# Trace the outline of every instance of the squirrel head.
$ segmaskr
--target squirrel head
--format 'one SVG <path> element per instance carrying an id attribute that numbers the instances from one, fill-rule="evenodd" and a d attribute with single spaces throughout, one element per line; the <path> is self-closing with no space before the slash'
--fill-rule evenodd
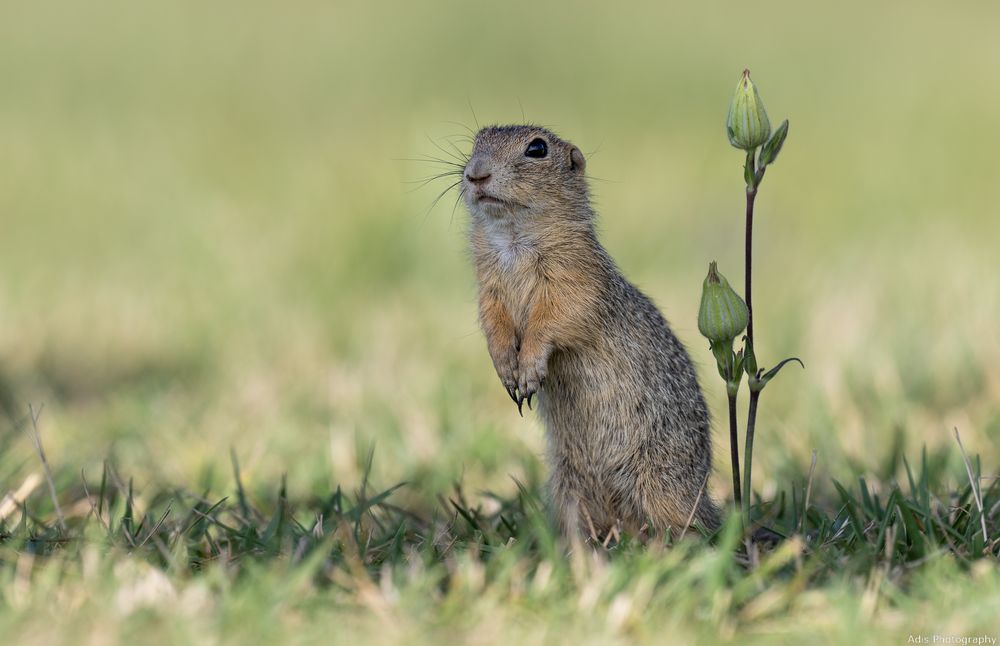
<path id="1" fill-rule="evenodd" d="M 588 190 L 585 174 L 586 161 L 580 149 L 544 128 L 528 125 L 486 126 L 476 134 L 472 152 L 463 172 L 462 189 L 465 202 L 474 219 L 511 219 L 515 221 L 559 216 L 572 218 L 589 217 Z"/>

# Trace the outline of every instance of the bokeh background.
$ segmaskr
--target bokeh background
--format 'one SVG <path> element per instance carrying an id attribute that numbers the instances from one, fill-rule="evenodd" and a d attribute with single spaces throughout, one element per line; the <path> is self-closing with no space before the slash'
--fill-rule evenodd
<path id="1" fill-rule="evenodd" d="M 655 299 L 690 348 L 719 421 L 725 396 L 695 322 L 702 277 L 713 258 L 736 286 L 742 283 L 742 157 L 726 140 L 723 119 L 742 68 L 750 67 L 774 122 L 790 118 L 790 136 L 757 201 L 755 297 L 759 357 L 766 364 L 795 353 L 808 369 L 787 368 L 763 398 L 755 464 L 758 487 L 769 496 L 806 469 L 815 448 L 821 475 L 898 474 L 900 452 L 914 460 L 926 444 L 930 455 L 953 461 L 953 426 L 989 472 L 1000 462 L 1000 219 L 997 212 L 1000 6 L 994 2 L 910 2 L 629 4 L 508 2 L 502 6 L 467 2 L 131 3 L 3 3 L 0 21 L 0 403 L 0 489 L 12 489 L 38 467 L 30 440 L 18 427 L 30 404 L 45 406 L 39 426 L 53 469 L 70 479 L 111 457 L 142 493 L 156 484 L 224 491 L 232 487 L 228 452 L 236 451 L 249 489 L 270 492 L 282 472 L 300 496 L 358 482 L 368 451 L 374 450 L 373 481 L 413 483 L 399 495 L 419 503 L 461 481 L 467 489 L 511 493 L 516 479 L 542 479 L 542 429 L 532 414 L 521 420 L 495 377 L 476 320 L 476 292 L 465 245 L 466 215 L 451 193 L 431 206 L 446 183 L 417 181 L 440 170 L 428 161 L 482 123 L 531 121 L 551 127 L 586 151 L 603 241 L 629 277 Z M 725 425 L 716 423 L 716 497 L 728 496 Z"/>

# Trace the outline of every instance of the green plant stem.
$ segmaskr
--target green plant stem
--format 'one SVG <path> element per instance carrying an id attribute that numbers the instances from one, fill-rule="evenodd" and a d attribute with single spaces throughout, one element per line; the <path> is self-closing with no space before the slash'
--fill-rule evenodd
<path id="1" fill-rule="evenodd" d="M 746 432 L 744 458 L 743 489 L 745 493 L 742 503 L 745 531 L 749 532 L 751 527 L 750 504 L 752 496 L 751 482 L 752 458 L 755 424 L 756 414 L 760 391 L 751 388 Z"/>
<path id="2" fill-rule="evenodd" d="M 752 231 L 755 200 L 766 166 L 757 171 L 754 164 L 754 151 L 748 151 L 747 164 L 752 181 L 747 187 L 746 192 L 745 266 L 745 300 L 748 313 L 747 336 L 747 345 L 756 352 L 754 344 L 752 298 Z M 745 496 L 742 503 L 745 531 L 750 531 L 750 504 L 752 496 L 751 480 L 753 443 L 756 413 L 760 390 L 754 387 L 756 375 L 749 375 L 750 395 L 744 454 L 743 492 Z"/>
<path id="3" fill-rule="evenodd" d="M 748 187 L 746 193 L 746 223 L 745 246 L 745 300 L 748 312 L 747 339 L 752 347 L 754 339 L 753 330 L 752 287 L 752 233 L 754 206 L 759 179 L 752 187 Z"/>
<path id="4" fill-rule="evenodd" d="M 741 503 L 740 468 L 738 441 L 737 414 L 737 392 L 728 393 L 729 412 L 730 440 L 734 501 L 737 511 L 740 507 Z"/>

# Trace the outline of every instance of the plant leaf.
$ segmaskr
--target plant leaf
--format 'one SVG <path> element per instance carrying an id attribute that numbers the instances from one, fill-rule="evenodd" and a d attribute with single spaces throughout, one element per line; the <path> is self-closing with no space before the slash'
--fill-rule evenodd
<path id="1" fill-rule="evenodd" d="M 744 362 L 744 369 L 748 376 L 752 378 L 757 377 L 758 367 L 752 343 L 745 335 L 744 338 L 744 353 L 745 357 Z"/>
<path id="2" fill-rule="evenodd" d="M 786 118 L 773 133 L 770 138 L 761 148 L 759 156 L 759 164 L 762 168 L 774 162 L 782 148 L 787 135 L 789 123 Z"/>
<path id="3" fill-rule="evenodd" d="M 803 369 L 805 368 L 804 364 L 798 357 L 792 357 L 784 360 L 771 369 L 764 373 L 760 380 L 765 383 L 766 383 L 775 376 L 776 376 L 781 369 L 783 367 L 788 363 L 793 361 L 798 362 Z"/>

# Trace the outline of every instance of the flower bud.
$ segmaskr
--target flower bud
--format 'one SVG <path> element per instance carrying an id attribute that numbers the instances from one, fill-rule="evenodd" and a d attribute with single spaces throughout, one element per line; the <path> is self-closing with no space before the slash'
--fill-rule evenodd
<path id="1" fill-rule="evenodd" d="M 764 106 L 756 87 L 751 80 L 749 70 L 745 69 L 737 87 L 731 103 L 727 121 L 727 133 L 732 146 L 748 151 L 756 148 L 766 143 L 771 132 L 769 120 Z"/>
<path id="2" fill-rule="evenodd" d="M 710 265 L 708 274 L 704 282 L 698 321 L 699 332 L 715 345 L 721 344 L 730 349 L 733 341 L 746 327 L 748 322 L 748 310 L 744 301 L 730 286 L 726 278 L 717 272 L 717 264 L 713 261 Z"/>

